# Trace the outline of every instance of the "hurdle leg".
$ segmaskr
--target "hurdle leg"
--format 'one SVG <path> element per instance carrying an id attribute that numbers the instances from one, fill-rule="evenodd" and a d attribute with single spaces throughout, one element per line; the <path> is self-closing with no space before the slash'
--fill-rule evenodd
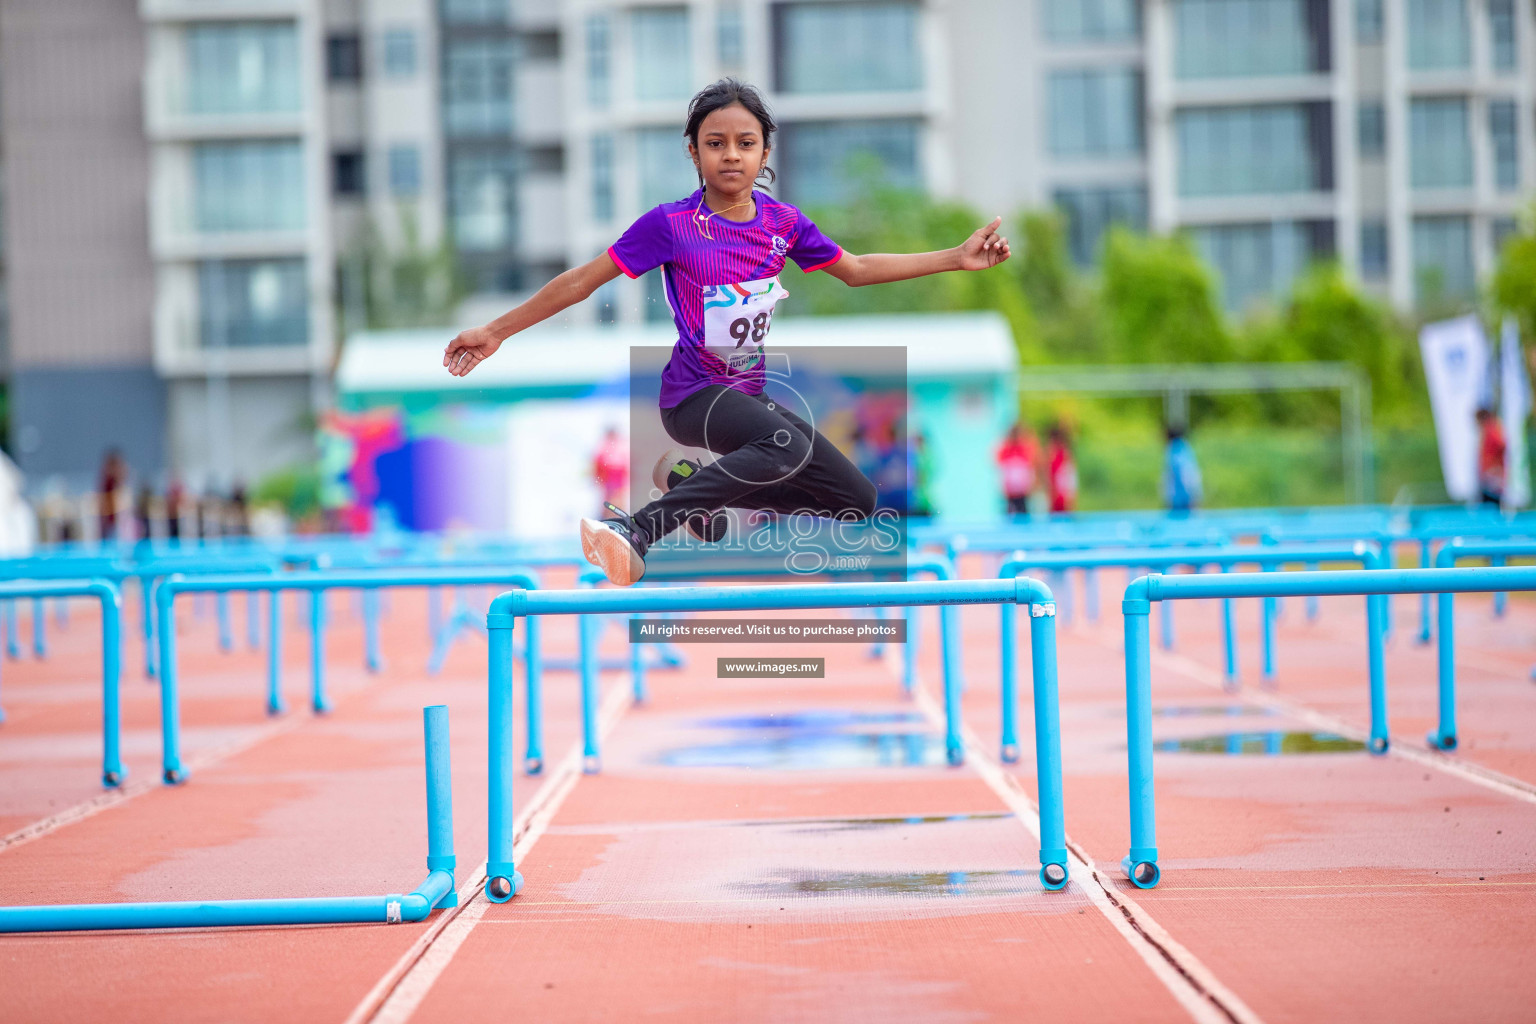
<path id="1" fill-rule="evenodd" d="M 1060 890 L 1068 882 L 1067 853 L 1065 842 L 1056 647 L 1055 604 L 1029 603 L 1038 791 L 1039 800 L 1041 881 L 1047 890 Z M 1011 613 L 1017 611 L 1017 605 L 1004 604 L 1002 608 Z"/>
<path id="2" fill-rule="evenodd" d="M 245 595 L 247 635 L 247 648 L 253 651 L 260 648 L 260 594 L 256 591 L 247 591 Z"/>
<path id="3" fill-rule="evenodd" d="M 539 775 L 542 770 L 542 664 L 540 652 L 540 621 L 535 615 L 525 619 L 524 661 L 525 669 L 526 705 L 525 715 L 527 719 L 524 770 L 527 775 Z"/>
<path id="4" fill-rule="evenodd" d="M 267 711 L 269 715 L 278 715 L 283 713 L 286 709 L 281 690 L 281 635 L 282 631 L 281 608 L 281 591 L 274 589 L 268 592 L 269 616 L 269 636 L 267 692 Z"/>
<path id="5" fill-rule="evenodd" d="M 946 724 L 946 759 L 951 766 L 963 765 L 965 756 L 963 741 L 961 736 L 962 720 L 961 691 L 962 685 L 957 672 L 957 632 L 953 623 L 954 610 L 952 605 L 940 605 L 941 656 Z"/>
<path id="6" fill-rule="evenodd" d="M 1390 746 L 1384 675 L 1385 620 L 1386 615 L 1385 602 L 1380 596 L 1367 596 L 1369 690 L 1371 726 L 1369 748 L 1375 754 L 1385 754 Z"/>
<path id="7" fill-rule="evenodd" d="M 1127 742 L 1131 843 L 1130 850 L 1122 862 L 1122 869 L 1133 884 L 1140 888 L 1153 888 L 1161 877 L 1157 862 L 1150 681 L 1149 600 L 1127 599 L 1123 601 L 1126 680 Z"/>
<path id="8" fill-rule="evenodd" d="M 42 597 L 33 598 L 32 612 L 33 652 L 35 657 L 40 660 L 45 659 L 47 655 L 46 634 L 46 602 Z"/>
<path id="9" fill-rule="evenodd" d="M 320 590 L 310 591 L 310 613 L 312 710 L 318 714 L 328 713 L 332 708 L 325 691 L 324 672 L 324 650 L 325 610 L 324 592 Z"/>
<path id="10" fill-rule="evenodd" d="M 523 878 L 515 869 L 513 858 L 514 825 L 513 788 L 514 783 L 512 669 L 513 616 L 492 614 L 488 618 L 488 839 L 485 894 L 491 902 L 505 903 L 523 886 Z"/>
<path id="11" fill-rule="evenodd" d="M 599 624 L 593 615 L 583 614 L 578 616 L 578 639 L 582 716 L 583 748 L 583 771 L 586 775 L 599 773 L 601 769 L 597 719 L 598 691 L 600 679 L 599 652 L 597 643 Z"/>
<path id="12" fill-rule="evenodd" d="M 1428 735 L 1428 741 L 1431 746 L 1441 750 L 1453 750 L 1458 746 L 1455 703 L 1454 624 L 1454 595 L 1449 593 L 1437 594 L 1438 608 L 1438 700 L 1439 720 L 1436 730 Z"/>
<path id="13" fill-rule="evenodd" d="M 1420 595 L 1420 625 L 1419 634 L 1417 639 L 1419 644 L 1426 645 L 1431 642 L 1431 605 L 1432 595 L 1426 593 Z M 1426 539 L 1420 543 L 1419 568 L 1429 568 L 1433 566 L 1431 542 Z"/>
<path id="14" fill-rule="evenodd" d="M 1003 603 L 998 606 L 1001 613 L 1000 632 L 1001 749 L 999 758 L 1005 763 L 1016 763 L 1019 758 L 1019 750 L 1017 726 L 1017 622 L 1018 606 L 1011 603 Z"/>

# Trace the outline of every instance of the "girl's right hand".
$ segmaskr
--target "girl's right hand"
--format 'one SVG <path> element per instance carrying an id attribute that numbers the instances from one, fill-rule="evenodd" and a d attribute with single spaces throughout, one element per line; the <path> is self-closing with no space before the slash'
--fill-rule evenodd
<path id="1" fill-rule="evenodd" d="M 502 343 L 489 328 L 481 326 L 463 331 L 449 343 L 445 351 L 443 364 L 453 376 L 464 376 L 480 363 L 496 352 Z"/>

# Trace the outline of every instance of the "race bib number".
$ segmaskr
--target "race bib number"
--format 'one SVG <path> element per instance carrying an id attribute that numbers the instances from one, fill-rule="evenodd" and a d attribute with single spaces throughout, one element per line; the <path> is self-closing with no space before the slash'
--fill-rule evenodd
<path id="1" fill-rule="evenodd" d="M 776 277 L 766 279 L 703 288 L 705 347 L 726 365 L 729 373 L 740 374 L 759 369 L 763 364 L 763 346 L 770 330 L 774 307 L 788 295 Z"/>

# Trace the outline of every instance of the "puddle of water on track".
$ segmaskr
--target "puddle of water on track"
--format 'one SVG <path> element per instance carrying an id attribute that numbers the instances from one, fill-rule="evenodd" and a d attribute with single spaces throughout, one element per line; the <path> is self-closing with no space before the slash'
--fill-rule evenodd
<path id="1" fill-rule="evenodd" d="M 886 873 L 882 872 L 859 872 L 807 874 L 792 872 L 780 877 L 732 886 L 735 891 L 747 896 L 762 898 L 816 898 L 849 893 L 904 897 L 969 897 L 1002 895 L 1031 892 L 1038 873 L 1027 869 L 970 871 Z"/>
<path id="2" fill-rule="evenodd" d="M 925 722 L 924 715 L 915 711 L 887 711 L 875 712 L 844 710 L 803 710 L 778 714 L 760 714 L 727 716 L 700 720 L 698 725 L 709 728 L 750 729 L 814 729 L 829 730 L 852 726 L 889 725 Z"/>
<path id="3" fill-rule="evenodd" d="M 1177 752 L 1205 754 L 1281 756 L 1286 755 L 1321 754 L 1361 751 L 1366 748 L 1363 742 L 1325 732 L 1281 731 L 1262 732 L 1236 732 L 1214 735 L 1159 740 L 1154 743 L 1154 750 L 1161 752 Z"/>
<path id="4" fill-rule="evenodd" d="M 656 755 L 655 762 L 670 767 L 729 767 L 782 770 L 821 770 L 845 768 L 928 766 L 945 764 L 944 744 L 939 737 L 924 733 L 856 733 L 807 731 L 759 738 L 744 738 L 737 741 L 675 748 Z"/>
<path id="5" fill-rule="evenodd" d="M 1237 705 L 1168 705 L 1154 707 L 1152 713 L 1154 717 L 1203 717 L 1207 716 L 1220 717 L 1271 716 L 1276 713 L 1272 708 Z"/>
<path id="6" fill-rule="evenodd" d="M 1011 812 L 987 812 L 968 814 L 872 818 L 821 819 L 792 823 L 804 826 L 791 830 L 797 832 L 864 831 L 903 826 L 1006 819 L 1014 817 Z M 781 825 L 786 822 L 764 822 L 758 824 Z"/>

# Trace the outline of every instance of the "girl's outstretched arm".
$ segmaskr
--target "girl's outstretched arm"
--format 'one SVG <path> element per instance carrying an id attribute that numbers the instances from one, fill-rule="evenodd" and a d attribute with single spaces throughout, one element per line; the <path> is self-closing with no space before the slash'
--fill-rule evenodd
<path id="1" fill-rule="evenodd" d="M 1009 259 L 1010 252 L 1007 239 L 997 234 L 1003 218 L 995 217 L 990 223 L 978 229 L 960 245 L 950 250 L 913 254 L 873 254 L 857 255 L 845 252 L 836 262 L 825 268 L 825 272 L 853 287 L 910 279 L 953 270 L 983 270 Z"/>
<path id="2" fill-rule="evenodd" d="M 442 363 L 453 376 L 463 376 L 497 351 L 504 340 L 588 298 L 597 288 L 619 276 L 620 271 L 606 251 L 584 265 L 568 270 L 551 280 L 529 299 L 485 326 L 464 330 L 447 345 Z"/>

